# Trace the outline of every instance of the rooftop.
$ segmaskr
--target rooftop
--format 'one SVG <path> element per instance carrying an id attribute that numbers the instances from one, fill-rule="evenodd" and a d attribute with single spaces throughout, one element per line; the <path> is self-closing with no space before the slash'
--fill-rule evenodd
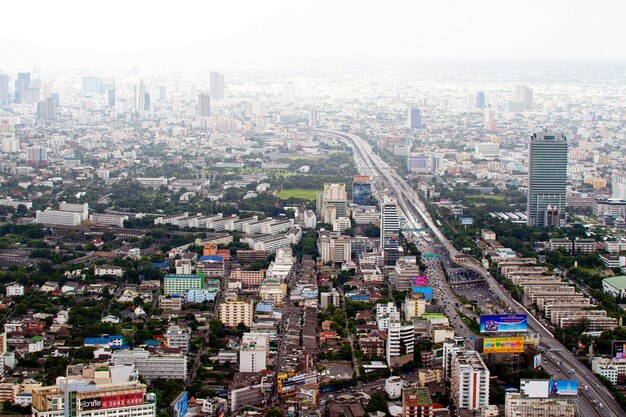
<path id="1" fill-rule="evenodd" d="M 622 290 L 626 289 L 626 276 L 622 275 L 623 276 L 618 276 L 607 278 L 606 278 L 602 281 L 616 288 L 617 289 Z"/>

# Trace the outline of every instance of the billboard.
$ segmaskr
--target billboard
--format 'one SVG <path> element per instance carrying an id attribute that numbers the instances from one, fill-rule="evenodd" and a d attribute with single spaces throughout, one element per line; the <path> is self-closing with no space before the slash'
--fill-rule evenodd
<path id="1" fill-rule="evenodd" d="M 473 218 L 459 218 L 459 221 L 461 225 L 473 225 Z"/>
<path id="2" fill-rule="evenodd" d="M 423 287 L 413 286 L 412 288 L 412 292 L 414 293 L 418 293 L 423 294 L 425 299 L 428 300 L 432 300 L 433 296 L 433 291 L 432 287 Z"/>
<path id="3" fill-rule="evenodd" d="M 524 349 L 524 341 L 523 337 L 495 337 L 493 338 L 485 338 L 483 342 L 483 353 L 522 353 Z"/>
<path id="4" fill-rule="evenodd" d="M 313 385 L 318 383 L 318 379 L 317 372 L 310 372 L 308 373 L 300 374 L 279 378 L 279 384 L 278 388 L 279 394 L 287 394 L 293 392 L 301 387 Z"/>
<path id="5" fill-rule="evenodd" d="M 549 380 L 549 395 L 552 396 L 560 395 L 563 396 L 573 396 L 578 395 L 578 380 Z"/>
<path id="6" fill-rule="evenodd" d="M 183 417 L 187 414 L 188 410 L 188 391 L 183 391 L 175 400 L 174 404 L 172 405 L 173 413 L 173 417 Z"/>
<path id="7" fill-rule="evenodd" d="M 527 395 L 531 398 L 548 398 L 549 394 L 549 380 L 520 380 L 520 393 Z"/>
<path id="8" fill-rule="evenodd" d="M 416 276 L 414 279 L 414 286 L 420 287 L 424 287 L 428 285 L 427 282 L 427 277 L 425 276 Z"/>
<path id="9" fill-rule="evenodd" d="M 541 354 L 538 354 L 534 356 L 533 361 L 533 366 L 534 368 L 538 368 L 541 367 Z"/>
<path id="10" fill-rule="evenodd" d="M 84 411 L 88 410 L 101 409 L 124 407 L 134 405 L 139 405 L 143 404 L 143 395 L 142 391 L 137 393 L 124 394 L 99 397 L 86 398 L 80 400 L 80 408 Z"/>
<path id="11" fill-rule="evenodd" d="M 518 332 L 527 332 L 527 314 L 514 314 L 512 315 L 480 315 L 480 332 L 483 333 Z"/>
<path id="12" fill-rule="evenodd" d="M 626 341 L 613 341 L 613 358 L 618 359 L 626 359 Z"/>

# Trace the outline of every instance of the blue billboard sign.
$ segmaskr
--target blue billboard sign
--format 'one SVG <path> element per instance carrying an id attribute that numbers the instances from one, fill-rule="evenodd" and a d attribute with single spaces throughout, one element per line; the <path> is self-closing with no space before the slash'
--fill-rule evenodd
<path id="1" fill-rule="evenodd" d="M 432 287 L 423 287 L 413 286 L 412 288 L 412 292 L 414 293 L 418 293 L 423 294 L 425 299 L 428 300 L 432 300 L 433 296 L 433 291 Z"/>
<path id="2" fill-rule="evenodd" d="M 528 319 L 526 314 L 514 314 L 510 315 L 481 315 L 480 320 L 480 332 L 483 333 L 518 332 L 526 332 L 527 330 Z"/>
<path id="3" fill-rule="evenodd" d="M 577 380 L 549 380 L 549 396 L 574 396 L 578 395 L 579 384 Z"/>
<path id="4" fill-rule="evenodd" d="M 473 223 L 473 218 L 459 218 L 460 224 L 463 225 L 472 225 Z"/>

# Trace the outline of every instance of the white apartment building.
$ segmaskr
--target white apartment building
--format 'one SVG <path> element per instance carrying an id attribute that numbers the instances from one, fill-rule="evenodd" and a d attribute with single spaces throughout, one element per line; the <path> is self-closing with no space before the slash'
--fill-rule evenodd
<path id="1" fill-rule="evenodd" d="M 37 209 L 35 223 L 40 224 L 45 224 L 65 226 L 80 226 L 82 222 L 82 214 L 80 213 L 67 211 L 55 210 L 48 208 L 43 211 Z"/>
<path id="2" fill-rule="evenodd" d="M 8 297 L 23 296 L 24 294 L 24 286 L 21 284 L 17 283 L 13 283 L 6 286 L 6 296 Z"/>
<path id="3" fill-rule="evenodd" d="M 333 237 L 325 234 L 318 239 L 318 248 L 323 262 L 345 262 L 351 260 L 351 239 L 346 236 Z"/>
<path id="4" fill-rule="evenodd" d="M 123 228 L 124 226 L 124 222 L 129 220 L 129 216 L 127 215 L 112 214 L 104 213 L 96 213 L 89 216 L 90 221 L 95 224 L 106 225 Z"/>
<path id="5" fill-rule="evenodd" d="M 88 203 L 81 204 L 79 203 L 71 203 L 61 202 L 59 205 L 59 211 L 65 211 L 79 213 L 81 214 L 81 220 L 84 221 L 88 220 L 89 216 L 89 208 Z"/>
<path id="6" fill-rule="evenodd" d="M 484 405 L 489 405 L 489 381 L 490 373 L 480 356 L 476 351 L 461 351 L 456 354 L 452 364 L 451 397 L 459 409 L 478 410 Z"/>
<path id="7" fill-rule="evenodd" d="M 239 358 L 239 372 L 259 372 L 267 369 L 267 357 L 269 346 L 269 339 L 267 335 L 263 334 L 247 333 L 243 335 L 242 343 L 240 347 Z"/>
<path id="8" fill-rule="evenodd" d="M 108 275 L 120 277 L 123 276 L 124 271 L 123 268 L 116 266 L 110 266 L 104 265 L 102 266 L 98 266 L 94 268 L 94 274 L 97 276 L 101 276 Z"/>
<path id="9" fill-rule="evenodd" d="M 189 354 L 191 335 L 188 329 L 184 329 L 179 326 L 175 325 L 170 325 L 165 335 L 166 340 L 168 348 L 180 348 L 183 354 Z"/>
<path id="10" fill-rule="evenodd" d="M 415 332 L 413 324 L 404 324 L 400 321 L 400 317 L 399 313 L 392 313 L 389 319 L 387 340 L 386 347 L 386 358 L 388 367 L 399 367 L 413 360 L 414 348 L 414 342 Z"/>
<path id="11" fill-rule="evenodd" d="M 111 363 L 115 365 L 134 365 L 137 370 L 139 375 L 149 381 L 157 379 L 174 379 L 185 380 L 187 377 L 187 357 L 183 354 L 151 354 L 147 351 L 143 349 L 124 349 L 120 350 L 115 350 L 111 355 Z"/>

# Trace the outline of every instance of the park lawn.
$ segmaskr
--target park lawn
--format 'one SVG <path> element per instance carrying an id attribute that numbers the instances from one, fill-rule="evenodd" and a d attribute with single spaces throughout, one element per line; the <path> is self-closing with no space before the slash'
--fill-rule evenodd
<path id="1" fill-rule="evenodd" d="M 304 189 L 296 188 L 294 189 L 284 189 L 280 191 L 277 195 L 280 199 L 296 198 L 300 199 L 309 200 L 315 200 L 316 196 L 317 190 L 313 189 Z"/>
<path id="2" fill-rule="evenodd" d="M 471 200 L 491 200 L 504 201 L 507 197 L 503 195 L 499 195 L 485 194 L 483 195 L 474 195 L 466 196 L 466 199 Z"/>

